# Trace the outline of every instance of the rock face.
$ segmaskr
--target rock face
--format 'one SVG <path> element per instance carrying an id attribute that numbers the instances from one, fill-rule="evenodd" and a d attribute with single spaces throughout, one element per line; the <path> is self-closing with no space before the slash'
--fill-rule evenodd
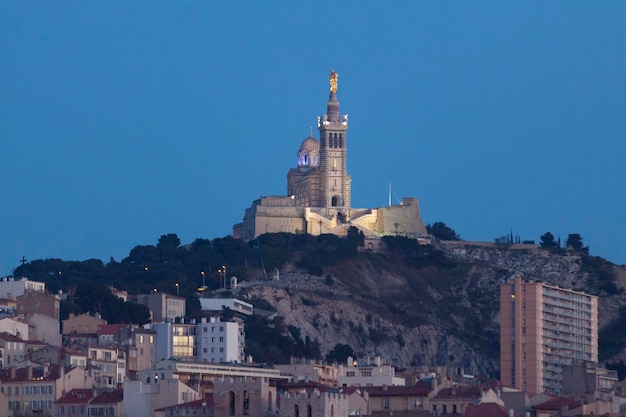
<path id="1" fill-rule="evenodd" d="M 440 246 L 446 257 L 445 267 L 424 266 L 417 268 L 409 268 L 381 255 L 364 256 L 324 269 L 324 277 L 311 276 L 290 265 L 281 272 L 278 280 L 251 283 L 241 290 L 240 296 L 251 300 L 264 299 L 274 306 L 287 325 L 299 328 L 303 338 L 307 336 L 319 342 L 323 355 L 339 343 L 350 345 L 360 356 L 380 356 L 399 367 L 415 365 L 457 366 L 468 372 L 493 374 L 499 367 L 499 285 L 515 274 L 567 288 L 573 288 L 601 296 L 593 287 L 594 280 L 583 269 L 580 255 L 563 256 L 541 250 L 533 245 L 479 245 L 460 242 L 448 242 Z M 622 294 L 600 298 L 601 326 L 615 318 L 619 307 L 626 304 Z M 624 271 L 616 268 L 619 277 Z"/>
<path id="2" fill-rule="evenodd" d="M 472 357 L 472 350 L 459 339 L 447 334 L 443 329 L 433 325 L 423 325 L 411 327 L 396 323 L 366 310 L 360 304 L 358 300 L 342 299 L 328 294 L 268 286 L 258 286 L 251 289 L 248 294 L 251 298 L 264 298 L 276 307 L 280 316 L 284 318 L 286 324 L 300 328 L 302 334 L 320 342 L 322 352 L 328 352 L 338 343 L 347 344 L 360 354 L 366 356 L 380 356 L 399 366 L 408 366 L 412 364 L 441 364 L 446 365 L 456 363 L 455 358 L 465 358 Z M 477 367 L 476 363 L 470 363 L 465 365 Z"/>

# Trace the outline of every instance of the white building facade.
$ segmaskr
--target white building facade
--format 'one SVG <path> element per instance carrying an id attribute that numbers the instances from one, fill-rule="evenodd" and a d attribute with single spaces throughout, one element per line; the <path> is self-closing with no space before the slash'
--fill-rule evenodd
<path id="1" fill-rule="evenodd" d="M 214 319 L 207 322 L 203 319 L 202 323 L 198 324 L 197 332 L 198 346 L 198 360 L 202 362 L 217 363 L 241 363 L 244 359 L 245 337 L 244 326 L 243 322 L 220 322 Z"/>

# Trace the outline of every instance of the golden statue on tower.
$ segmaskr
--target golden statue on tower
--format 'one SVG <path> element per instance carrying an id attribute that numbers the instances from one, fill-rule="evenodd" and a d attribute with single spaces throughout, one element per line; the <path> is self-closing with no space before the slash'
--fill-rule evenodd
<path id="1" fill-rule="evenodd" d="M 330 88 L 330 92 L 334 94 L 337 90 L 338 74 L 332 69 L 329 78 Z"/>

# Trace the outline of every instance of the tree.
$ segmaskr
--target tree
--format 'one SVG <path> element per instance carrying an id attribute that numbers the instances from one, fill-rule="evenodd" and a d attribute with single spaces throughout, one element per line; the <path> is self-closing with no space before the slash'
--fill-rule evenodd
<path id="1" fill-rule="evenodd" d="M 439 239 L 444 240 L 451 240 L 456 241 L 460 240 L 460 236 L 451 228 L 446 225 L 445 223 L 441 222 L 436 222 L 430 226 L 430 224 L 426 226 L 427 232 L 432 235 Z"/>
<path id="2" fill-rule="evenodd" d="M 176 233 L 169 233 L 171 234 L 162 235 L 159 239 L 157 245 L 157 249 L 162 250 L 168 251 L 177 249 L 180 246 L 181 242 Z"/>
<path id="3" fill-rule="evenodd" d="M 327 362 L 331 363 L 335 362 L 341 364 L 345 364 L 348 357 L 354 357 L 354 352 L 351 346 L 347 344 L 338 343 L 326 356 Z"/>
<path id="4" fill-rule="evenodd" d="M 540 238 L 540 246 L 541 248 L 550 249 L 558 249 L 560 245 L 555 241 L 555 238 L 553 234 L 549 232 L 544 233 Z"/>
<path id="5" fill-rule="evenodd" d="M 356 247 L 363 247 L 364 245 L 364 236 L 363 232 L 356 227 L 354 226 L 350 226 L 347 231 L 347 237 L 355 246 Z"/>
<path id="6" fill-rule="evenodd" d="M 569 234 L 567 239 L 566 246 L 570 246 L 575 252 L 579 252 L 587 254 L 589 253 L 589 247 L 584 247 L 583 242 L 583 240 L 580 234 L 576 233 L 574 234 Z"/>

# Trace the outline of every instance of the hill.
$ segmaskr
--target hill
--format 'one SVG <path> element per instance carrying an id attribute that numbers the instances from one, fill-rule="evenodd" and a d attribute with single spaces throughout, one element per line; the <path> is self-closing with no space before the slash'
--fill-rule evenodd
<path id="1" fill-rule="evenodd" d="M 266 310 L 275 310 L 279 317 L 271 322 L 257 315 L 247 322 L 247 351 L 260 361 L 278 363 L 293 355 L 316 357 L 335 354 L 341 347 L 360 355 L 379 355 L 402 367 L 421 364 L 457 366 L 473 371 L 497 375 L 499 358 L 499 285 L 515 274 L 554 285 L 583 291 L 600 296 L 600 360 L 614 367 L 622 366 L 625 358 L 626 332 L 618 323 L 626 317 L 625 270 L 600 258 L 589 256 L 585 252 L 540 249 L 534 245 L 512 244 L 481 244 L 459 241 L 438 241 L 431 245 L 419 245 L 417 241 L 400 237 L 383 237 L 380 252 L 365 251 L 357 233 L 343 239 L 333 235 L 266 234 L 248 244 L 231 238 L 199 239 L 183 247 L 175 234 L 163 235 L 157 245 L 136 246 L 122 262 L 40 260 L 25 264 L 16 270 L 16 275 L 44 281 L 50 290 L 68 292 L 68 301 L 62 305 L 62 313 L 99 310 L 111 322 L 128 319 L 114 317 L 120 308 L 109 308 L 106 287 L 112 286 L 135 294 L 154 290 L 178 293 L 188 299 L 189 317 L 199 317 L 198 288 L 205 284 L 209 293 L 220 286 L 222 267 L 226 267 L 228 277 L 236 275 L 241 285 L 236 295 Z"/>

